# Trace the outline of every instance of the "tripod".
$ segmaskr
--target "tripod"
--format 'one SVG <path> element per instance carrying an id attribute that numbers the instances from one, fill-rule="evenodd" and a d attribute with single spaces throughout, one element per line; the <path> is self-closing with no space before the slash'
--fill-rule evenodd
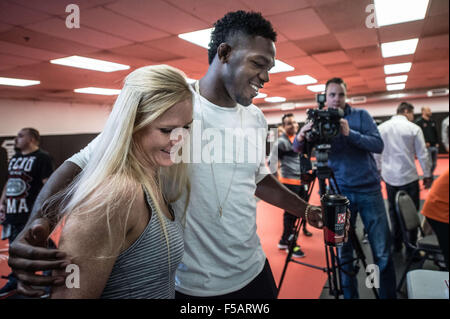
<path id="1" fill-rule="evenodd" d="M 289 248 L 284 267 L 278 288 L 278 294 L 279 294 L 289 262 L 294 262 L 302 265 L 320 270 L 327 273 L 328 278 L 329 292 L 335 299 L 339 299 L 339 296 L 343 294 L 341 277 L 340 273 L 341 271 L 350 276 L 356 276 L 359 270 L 359 261 L 361 261 L 365 270 L 367 267 L 366 258 L 353 227 L 349 228 L 349 236 L 357 257 L 345 263 L 341 264 L 338 256 L 336 247 L 325 244 L 324 243 L 327 267 L 321 267 L 302 262 L 292 259 L 293 250 L 296 245 L 299 232 L 305 220 L 297 218 L 291 235 L 289 239 Z M 317 155 L 316 153 L 317 164 L 316 169 L 309 173 L 302 173 L 301 178 L 302 184 L 307 187 L 307 191 L 305 201 L 309 202 L 316 179 L 319 181 L 319 193 L 321 197 L 326 194 L 340 194 L 339 189 L 332 170 L 328 166 L 328 156 L 331 146 L 328 144 L 322 144 L 317 146 Z M 357 260 L 357 265 L 354 272 L 350 273 L 342 269 L 342 266 L 353 262 Z M 373 287 L 372 289 L 376 299 L 379 299 L 377 290 Z"/>

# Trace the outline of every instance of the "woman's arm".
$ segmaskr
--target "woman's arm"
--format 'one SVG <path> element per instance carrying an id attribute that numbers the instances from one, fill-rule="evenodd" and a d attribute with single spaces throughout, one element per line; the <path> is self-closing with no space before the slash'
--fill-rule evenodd
<path id="1" fill-rule="evenodd" d="M 127 220 L 128 204 L 120 205 L 110 214 L 108 230 L 107 218 L 103 211 L 98 211 L 80 216 L 75 214 L 69 216 L 65 222 L 58 248 L 69 256 L 76 267 L 68 268 L 69 275 L 66 279 L 66 284 L 53 288 L 51 298 L 59 299 L 64 298 L 100 298 L 110 275 L 118 255 L 124 250 L 129 247 L 136 238 L 130 238 L 130 234 L 134 234 L 135 225 L 145 206 L 143 199 L 143 194 L 139 194 L 131 208 L 129 217 Z M 79 288 L 74 287 L 76 272 L 79 268 Z M 53 275 L 62 275 L 65 270 L 55 270 Z"/>

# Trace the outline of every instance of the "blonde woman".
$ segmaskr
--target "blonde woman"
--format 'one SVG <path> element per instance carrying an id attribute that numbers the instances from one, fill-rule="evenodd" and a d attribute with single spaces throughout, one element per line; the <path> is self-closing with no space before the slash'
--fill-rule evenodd
<path id="1" fill-rule="evenodd" d="M 179 140 L 170 140 L 172 130 L 179 128 L 189 129 L 192 118 L 192 94 L 183 74 L 178 70 L 168 66 L 149 66 L 135 70 L 127 76 L 122 90 L 117 99 L 104 129 L 95 142 L 91 158 L 83 171 L 68 188 L 52 197 L 46 204 L 48 209 L 61 209 L 65 217 L 59 248 L 70 256 L 74 273 L 79 269 L 79 283 L 76 277 L 69 286 L 64 285 L 53 288 L 51 298 L 174 298 L 174 282 L 175 272 L 183 254 L 183 240 L 181 224 L 170 210 L 170 203 L 178 199 L 179 195 L 190 189 L 183 164 L 174 164 L 170 156 Z M 54 275 L 64 275 L 64 270 L 58 270 Z"/>

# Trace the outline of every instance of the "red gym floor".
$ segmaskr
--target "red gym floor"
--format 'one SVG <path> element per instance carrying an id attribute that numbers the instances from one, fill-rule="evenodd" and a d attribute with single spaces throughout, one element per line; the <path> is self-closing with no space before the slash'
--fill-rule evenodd
<path id="1" fill-rule="evenodd" d="M 260 237 L 263 248 L 270 262 L 275 279 L 278 285 L 287 254 L 276 247 L 281 235 L 283 222 L 283 211 L 260 200 L 257 209 L 257 217 L 258 233 Z M 325 284 L 327 278 L 326 274 L 319 270 L 293 263 L 289 263 L 284 281 L 279 297 L 283 299 L 318 299 Z M 313 237 L 306 237 L 300 232 L 298 243 L 299 243 L 306 256 L 298 261 L 322 267 L 326 265 L 322 231 L 309 227 L 309 231 L 313 233 Z M 0 274 L 5 276 L 9 274 L 10 270 L 7 264 L 8 253 L 7 252 L 7 241 L 0 241 Z M 447 156 L 438 158 L 438 165 L 434 173 L 435 175 L 439 175 L 445 171 L 449 166 L 449 158 Z M 319 198 L 316 190 L 314 190 L 311 200 L 311 204 L 319 204 Z M 423 189 L 421 191 L 421 199 L 425 199 L 428 191 Z M 0 278 L 0 288 L 6 283 L 6 280 Z M 383 192 L 386 199 L 386 194 L 383 183 Z M 422 172 L 417 162 L 419 174 Z"/>

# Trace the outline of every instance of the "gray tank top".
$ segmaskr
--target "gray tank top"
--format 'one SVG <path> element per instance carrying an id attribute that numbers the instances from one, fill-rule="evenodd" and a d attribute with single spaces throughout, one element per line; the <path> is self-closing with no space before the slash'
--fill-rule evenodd
<path id="1" fill-rule="evenodd" d="M 113 299 L 131 298 L 134 299 L 173 299 L 175 295 L 175 273 L 178 266 L 182 259 L 184 250 L 183 233 L 182 227 L 178 220 L 171 221 L 164 214 L 163 218 L 169 239 L 170 253 L 169 257 L 167 242 L 153 202 L 148 193 L 144 189 L 146 201 L 152 212 L 151 218 L 146 228 L 136 241 L 127 249 L 119 255 L 113 267 L 112 271 L 100 298 Z"/>

